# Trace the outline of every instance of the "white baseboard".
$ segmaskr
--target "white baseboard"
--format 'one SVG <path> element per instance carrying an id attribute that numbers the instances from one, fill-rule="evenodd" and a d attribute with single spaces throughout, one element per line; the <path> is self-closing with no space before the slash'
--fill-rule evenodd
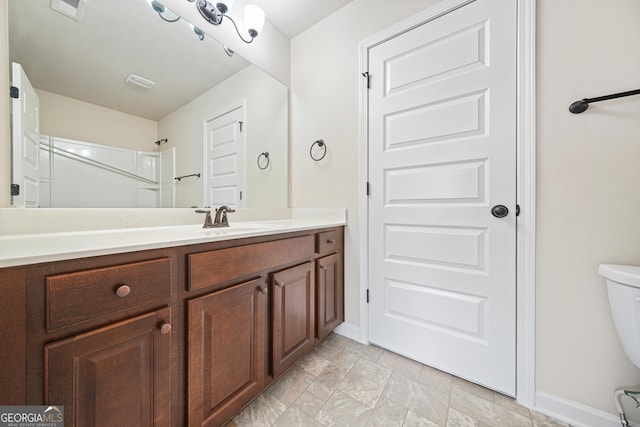
<path id="1" fill-rule="evenodd" d="M 618 416 L 569 400 L 542 392 L 536 392 L 536 402 L 534 410 L 538 412 L 569 424 L 574 427 L 620 427 L 621 423 Z M 640 423 L 630 422 L 630 425 L 634 427 L 640 427 Z"/>
<path id="2" fill-rule="evenodd" d="M 363 343 L 360 337 L 360 327 L 354 324 L 345 322 L 336 327 L 337 328 L 333 331 L 338 334 L 359 342 Z"/>

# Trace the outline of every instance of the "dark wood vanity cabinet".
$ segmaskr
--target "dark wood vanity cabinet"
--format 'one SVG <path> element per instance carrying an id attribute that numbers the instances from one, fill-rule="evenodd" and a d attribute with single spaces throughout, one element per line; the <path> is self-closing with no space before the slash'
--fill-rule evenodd
<path id="1" fill-rule="evenodd" d="M 308 262 L 303 264 L 272 274 L 272 326 L 272 352 L 273 374 L 275 378 L 281 374 L 314 346 L 315 342 L 315 284 L 313 262 Z"/>
<path id="2" fill-rule="evenodd" d="M 189 426 L 220 426 L 261 391 L 265 387 L 266 367 L 266 351 L 268 327 L 267 317 L 268 305 L 268 286 L 263 279 L 259 278 L 193 299 L 187 302 L 188 324 L 188 412 Z"/>
<path id="3" fill-rule="evenodd" d="M 330 333 L 343 320 L 343 227 L 324 229 L 174 247 L 0 269 L 0 288 L 5 295 L 0 320 L 12 330 L 0 338 L 0 371 L 11 384 L 12 393 L 0 391 L 0 404 L 65 405 L 65 427 L 117 426 L 221 426 Z"/>
<path id="4" fill-rule="evenodd" d="M 65 426 L 171 426 L 171 353 L 170 308 L 164 309 L 45 345 L 44 349 L 45 359 L 45 402 L 65 406 Z"/>

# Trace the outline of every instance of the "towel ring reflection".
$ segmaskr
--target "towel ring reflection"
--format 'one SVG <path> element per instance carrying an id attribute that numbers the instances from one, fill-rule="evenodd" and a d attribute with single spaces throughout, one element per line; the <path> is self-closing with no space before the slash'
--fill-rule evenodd
<path id="1" fill-rule="evenodd" d="M 327 151 L 327 147 L 323 140 L 319 139 L 320 140 L 317 140 L 311 145 L 309 153 L 310 153 L 310 157 L 315 161 L 319 161 L 323 159 L 326 155 Z M 318 157 L 314 157 L 313 152 L 314 146 L 317 146 L 316 145 L 323 150 L 322 156 Z"/>
<path id="2" fill-rule="evenodd" d="M 258 168 L 261 170 L 263 170 L 267 169 L 270 163 L 269 154 L 269 152 L 263 152 L 258 156 L 257 161 Z M 262 166 L 260 161 L 263 156 L 266 160 L 266 165 Z"/>

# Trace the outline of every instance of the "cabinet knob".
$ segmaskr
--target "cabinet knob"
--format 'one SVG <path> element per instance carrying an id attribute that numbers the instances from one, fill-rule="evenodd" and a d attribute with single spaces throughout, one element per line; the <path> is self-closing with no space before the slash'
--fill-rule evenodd
<path id="1" fill-rule="evenodd" d="M 171 331 L 172 327 L 170 323 L 162 323 L 160 326 L 160 333 L 164 335 L 168 334 Z"/>
<path id="2" fill-rule="evenodd" d="M 268 288 L 266 287 L 261 287 L 263 288 L 259 288 L 260 292 L 266 295 L 268 292 Z"/>
<path id="3" fill-rule="evenodd" d="M 319 267 L 323 270 L 326 270 L 328 268 L 326 266 L 322 265 Z"/>
<path id="4" fill-rule="evenodd" d="M 131 289 L 128 285 L 124 284 L 122 284 L 118 286 L 115 292 L 117 296 L 122 298 L 127 296 L 130 294 L 131 290 Z"/>
<path id="5" fill-rule="evenodd" d="M 277 281 L 275 282 L 278 287 L 282 288 L 284 285 L 284 283 L 280 281 Z"/>
<path id="6" fill-rule="evenodd" d="M 327 239 L 326 242 L 328 244 L 335 244 L 335 240 L 333 239 Z"/>

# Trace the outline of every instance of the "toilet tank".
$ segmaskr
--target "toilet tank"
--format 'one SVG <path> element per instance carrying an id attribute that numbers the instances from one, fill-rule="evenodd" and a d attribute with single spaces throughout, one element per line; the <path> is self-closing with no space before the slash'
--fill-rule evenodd
<path id="1" fill-rule="evenodd" d="M 626 354 L 635 365 L 640 369 L 640 266 L 634 266 L 603 264 L 599 268 L 599 272 L 606 280 L 610 306 L 616 329 Z"/>

